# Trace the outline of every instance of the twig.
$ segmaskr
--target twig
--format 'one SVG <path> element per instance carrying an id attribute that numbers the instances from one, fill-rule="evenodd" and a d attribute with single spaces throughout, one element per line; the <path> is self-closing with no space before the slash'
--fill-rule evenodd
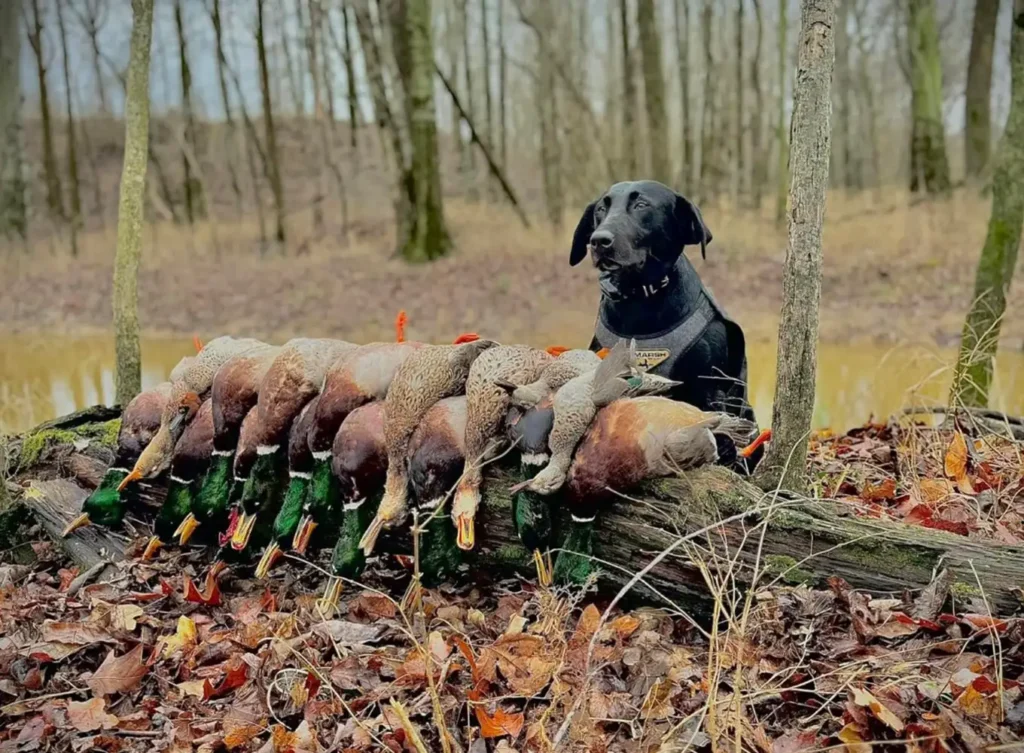
<path id="1" fill-rule="evenodd" d="M 77 594 L 79 590 L 96 577 L 111 563 L 105 560 L 102 560 L 74 578 L 70 583 L 66 592 L 66 596 L 71 597 Z"/>

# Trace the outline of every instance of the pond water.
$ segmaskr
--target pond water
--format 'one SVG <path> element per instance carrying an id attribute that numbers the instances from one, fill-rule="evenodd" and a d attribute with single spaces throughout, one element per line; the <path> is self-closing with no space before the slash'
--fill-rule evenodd
<path id="1" fill-rule="evenodd" d="M 48 335 L 21 335 L 0 337 L 0 432 L 20 432 L 50 418 L 98 403 L 112 403 L 114 392 L 112 336 L 71 337 Z M 823 345 L 819 350 L 817 397 L 814 418 L 815 426 L 845 430 L 868 420 L 871 416 L 884 417 L 909 405 L 932 405 L 944 403 L 955 352 L 905 346 L 895 349 L 873 345 Z M 770 423 L 776 360 L 774 343 L 754 343 L 749 346 L 750 396 L 762 426 Z M 1000 353 L 992 407 L 1017 415 L 1024 414 L 1024 352 Z M 181 357 L 195 351 L 190 339 L 146 339 L 142 343 L 144 388 L 164 380 Z"/>

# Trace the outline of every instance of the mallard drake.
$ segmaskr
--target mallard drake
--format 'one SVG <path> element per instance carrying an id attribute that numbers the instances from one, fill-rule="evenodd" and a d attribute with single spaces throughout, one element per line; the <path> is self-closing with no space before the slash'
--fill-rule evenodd
<path id="1" fill-rule="evenodd" d="M 260 344 L 226 361 L 214 377 L 211 389 L 211 399 L 214 427 L 214 447 L 210 466 L 201 487 L 193 499 L 192 512 L 186 520 L 181 543 L 186 543 L 195 529 L 203 524 L 210 537 L 222 530 L 229 512 L 235 454 L 243 421 L 256 403 L 261 382 L 280 349 L 276 346 Z"/>
<path id="2" fill-rule="evenodd" d="M 466 395 L 441 399 L 429 409 L 411 436 L 408 453 L 408 473 L 411 491 L 417 508 L 422 511 L 421 524 L 425 523 L 419 549 L 421 574 L 428 586 L 446 573 L 453 572 L 461 560 L 460 545 L 453 534 L 453 529 L 438 508 L 443 506 L 464 475 L 469 437 L 470 397 Z"/>
<path id="3" fill-rule="evenodd" d="M 472 335 L 459 338 L 454 345 L 427 345 L 413 352 L 399 368 L 389 388 L 385 402 L 385 435 L 389 461 L 384 493 L 376 515 L 360 542 L 365 555 L 369 556 L 382 529 L 392 527 L 404 520 L 408 511 L 408 482 L 406 464 L 409 442 L 415 429 L 431 406 L 441 399 L 459 394 L 463 391 L 472 364 L 482 352 L 496 345 L 493 341 L 482 340 Z"/>
<path id="4" fill-rule="evenodd" d="M 531 478 L 549 462 L 548 442 L 554 419 L 553 394 L 548 394 L 535 405 L 527 410 L 514 407 L 509 411 L 506 421 L 506 430 L 509 438 L 519 451 L 521 475 L 525 479 Z M 551 566 L 548 552 L 554 533 L 554 529 L 549 498 L 524 488 L 512 494 L 511 498 L 513 518 L 517 533 L 527 550 L 533 554 L 539 583 L 545 586 L 551 585 Z"/>
<path id="5" fill-rule="evenodd" d="M 456 491 L 451 510 L 452 519 L 457 531 L 458 546 L 464 550 L 471 550 L 475 542 L 475 516 L 479 506 L 483 463 L 492 458 L 502 446 L 501 428 L 510 404 L 509 392 L 498 385 L 499 381 L 506 383 L 532 383 L 553 359 L 552 355 L 545 351 L 522 345 L 502 345 L 490 349 L 480 355 L 472 364 L 466 384 L 467 409 L 465 451 L 468 464 Z"/>
<path id="6" fill-rule="evenodd" d="M 332 609 L 336 607 L 344 579 L 355 579 L 362 573 L 366 559 L 359 542 L 374 516 L 382 496 L 388 460 L 384 435 L 385 407 L 383 402 L 373 402 L 355 409 L 345 418 L 334 439 L 332 451 L 332 472 L 337 481 L 339 500 L 343 507 L 340 531 L 331 556 L 331 571 L 333 576 L 327 587 L 322 606 Z M 293 541 L 293 548 L 302 551 L 303 541 Z"/>
<path id="7" fill-rule="evenodd" d="M 109 527 L 118 526 L 124 518 L 128 500 L 117 489 L 145 447 L 159 429 L 161 416 L 170 394 L 170 382 L 163 382 L 133 398 L 122 413 L 113 463 L 107 470 L 100 484 L 84 502 L 81 514 L 71 521 L 61 534 L 66 536 L 76 529 L 94 523 Z"/>
<path id="8" fill-rule="evenodd" d="M 192 421 L 187 425 L 175 447 L 171 462 L 167 495 L 157 514 L 154 523 L 154 535 L 150 538 L 142 557 L 149 560 L 163 544 L 173 538 L 180 538 L 186 518 L 190 514 L 192 501 L 196 490 L 209 466 L 213 448 L 213 422 L 211 401 L 203 402 Z"/>
<path id="9" fill-rule="evenodd" d="M 306 501 L 310 483 L 313 460 L 307 439 L 308 433 L 312 419 L 321 395 L 317 395 L 304 406 L 298 418 L 293 422 L 289 435 L 287 454 L 288 460 L 288 485 L 283 502 L 274 520 L 271 541 L 266 547 L 255 572 L 257 578 L 264 578 L 283 552 L 282 547 L 289 546 L 307 507 Z"/>
<path id="10" fill-rule="evenodd" d="M 258 515 L 263 514 L 268 531 L 282 501 L 281 480 L 285 477 L 287 454 L 283 447 L 293 422 L 306 404 L 319 392 L 328 368 L 343 354 L 358 347 L 342 340 L 300 338 L 288 341 L 275 358 L 261 383 L 257 401 L 259 438 L 256 461 L 249 474 L 242 497 L 240 519 L 232 537 L 231 546 L 239 552 L 247 547 Z"/>
<path id="11" fill-rule="evenodd" d="M 203 399 L 210 390 L 217 371 L 232 357 L 264 344 L 259 341 L 248 338 L 236 338 L 225 336 L 214 339 L 203 347 L 197 355 L 183 359 L 171 373 L 171 394 L 162 414 L 160 429 L 140 455 L 131 472 L 120 482 L 119 491 L 134 480 L 151 477 L 163 471 L 169 466 L 174 447 L 188 423 L 194 418 Z"/>
<path id="12" fill-rule="evenodd" d="M 513 488 L 513 493 L 525 488 L 543 495 L 552 494 L 562 487 L 571 463 L 573 451 L 599 409 L 622 397 L 657 394 L 671 389 L 680 383 L 673 380 L 637 371 L 634 344 L 621 339 L 595 368 L 569 380 L 553 395 L 554 421 L 549 440 L 550 458 L 547 465 L 530 480 Z"/>
<path id="13" fill-rule="evenodd" d="M 602 503 L 648 479 L 667 476 L 718 461 L 718 443 L 723 440 L 743 448 L 757 433 L 756 423 L 724 413 L 703 411 L 692 405 L 660 397 L 639 397 L 616 400 L 599 412 L 580 443 L 569 471 L 565 500 L 572 517 L 567 536 L 555 565 L 555 579 L 560 582 L 583 582 L 589 574 L 593 524 Z M 753 445 L 739 452 L 750 454 Z"/>
<path id="14" fill-rule="evenodd" d="M 602 360 L 599 354 L 589 350 L 577 349 L 565 349 L 559 346 L 547 348 L 547 352 L 556 357 L 547 364 L 536 379 L 527 383 L 518 383 L 512 380 L 498 380 L 497 384 L 509 392 L 512 405 L 526 411 L 562 387 L 569 380 L 596 368 Z"/>
<path id="15" fill-rule="evenodd" d="M 411 353 L 422 347 L 423 343 L 404 341 L 404 317 L 401 313 L 396 326 L 399 341 L 394 343 L 373 343 L 358 347 L 335 362 L 327 373 L 316 412 L 310 425 L 308 442 L 314 458 L 308 505 L 311 514 L 305 516 L 300 527 L 308 527 L 314 517 L 325 521 L 337 507 L 339 491 L 336 478 L 332 471 L 332 446 L 342 422 L 358 407 L 374 401 L 383 401 L 398 369 Z M 303 532 L 302 538 L 309 538 L 310 532 Z"/>
<path id="16" fill-rule="evenodd" d="M 217 535 L 217 549 L 213 566 L 214 572 L 219 572 L 229 562 L 241 561 L 242 557 L 230 545 L 231 539 L 236 529 L 241 516 L 240 505 L 246 481 L 257 458 L 258 441 L 260 434 L 258 409 L 254 406 L 246 415 L 241 425 L 232 468 L 233 475 L 228 500 L 228 509 L 224 527 Z"/>

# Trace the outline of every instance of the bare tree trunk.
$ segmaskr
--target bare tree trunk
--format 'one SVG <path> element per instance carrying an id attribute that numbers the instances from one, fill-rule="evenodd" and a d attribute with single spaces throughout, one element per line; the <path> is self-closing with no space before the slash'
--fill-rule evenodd
<path id="1" fill-rule="evenodd" d="M 869 147 L 874 185 L 876 196 L 880 195 L 882 187 L 882 172 L 880 138 L 878 132 L 878 108 L 876 103 L 875 88 L 868 69 L 868 61 L 872 52 L 867 45 L 866 36 L 872 32 L 865 29 L 863 11 L 859 5 L 854 4 L 855 19 L 857 32 L 859 89 L 863 98 L 862 106 L 866 116 Z"/>
<path id="2" fill-rule="evenodd" d="M 78 234 L 81 227 L 82 218 L 81 194 L 76 147 L 76 136 L 72 97 L 73 90 L 71 82 L 70 60 L 63 4 L 58 2 L 56 6 L 58 26 L 61 43 L 66 105 L 66 127 L 68 176 L 70 184 L 70 213 L 69 217 L 72 255 L 78 256 Z"/>
<path id="3" fill-rule="evenodd" d="M 186 217 L 190 225 L 205 215 L 205 202 L 201 183 L 195 175 L 185 150 L 191 149 L 198 159 L 198 150 L 196 144 L 196 136 L 191 94 L 191 71 L 188 59 L 182 0 L 176 0 L 174 12 L 178 41 L 179 60 L 181 80 L 182 106 L 184 121 L 184 140 L 186 148 L 182 152 Z"/>
<path id="4" fill-rule="evenodd" d="M 991 127 L 990 105 L 995 31 L 999 12 L 999 0 L 976 0 L 975 6 L 965 92 L 965 165 L 967 178 L 978 178 L 986 166 L 990 155 Z"/>
<path id="5" fill-rule="evenodd" d="M 508 128 L 506 107 L 507 103 L 507 53 L 504 27 L 505 21 L 505 11 L 504 0 L 498 0 L 498 30 L 499 62 L 499 134 L 499 156 L 501 167 L 507 171 L 508 166 L 507 157 Z"/>
<path id="6" fill-rule="evenodd" d="M 755 51 L 750 68 L 750 77 L 755 99 L 755 106 L 751 116 L 750 130 L 751 134 L 751 200 L 754 207 L 759 210 L 762 202 L 762 196 L 767 178 L 767 158 L 765 144 L 763 120 L 764 116 L 764 96 L 761 78 L 761 59 L 763 43 L 763 21 L 761 0 L 752 0 L 755 13 L 756 29 Z"/>
<path id="7" fill-rule="evenodd" d="M 642 60 L 647 124 L 648 163 L 651 177 L 665 184 L 670 184 L 672 180 L 670 153 L 668 146 L 668 124 L 665 87 L 661 53 L 661 38 L 654 0 L 638 0 L 637 19 Z"/>
<path id="8" fill-rule="evenodd" d="M 704 55 L 704 76 L 702 102 L 700 189 L 702 201 L 706 201 L 711 192 L 711 179 L 713 168 L 712 160 L 714 137 L 714 89 L 713 84 L 714 60 L 712 39 L 714 14 L 713 7 L 713 0 L 705 0 L 702 15 L 702 43 Z"/>
<path id="9" fill-rule="evenodd" d="M 746 170 L 745 147 L 744 141 L 745 135 L 744 45 L 744 0 L 737 0 L 735 28 L 736 86 L 734 94 L 735 102 L 734 147 L 735 151 L 732 176 L 732 190 L 733 206 L 739 206 L 739 198 L 742 191 Z"/>
<path id="10" fill-rule="evenodd" d="M 1002 319 L 1017 260 L 1024 221 L 1024 0 L 1014 0 L 1010 58 L 1011 80 L 1011 104 L 1006 128 L 996 154 L 992 188 L 992 206 L 986 239 L 976 271 L 974 298 L 965 323 L 951 402 L 958 400 L 969 406 L 987 406 L 992 381 L 993 361 L 997 348 Z"/>
<path id="11" fill-rule="evenodd" d="M 26 188 L 22 160 L 21 108 L 22 100 L 20 76 L 21 29 L 20 24 L 21 2 L 0 3 L 0 233 L 6 237 L 16 235 L 24 239 L 27 233 Z"/>
<path id="12" fill-rule="evenodd" d="M 288 7 L 283 0 L 273 3 L 278 10 L 279 16 L 281 49 L 284 55 L 286 76 L 293 107 L 293 114 L 297 116 L 305 114 L 305 93 L 304 86 L 305 79 L 302 73 L 302 66 L 294 60 L 289 33 L 289 26 L 287 21 Z M 301 26 L 301 0 L 298 0 L 299 4 L 298 16 Z"/>
<path id="13" fill-rule="evenodd" d="M 53 138 L 47 80 L 47 70 L 48 64 L 43 43 L 43 21 L 40 11 L 39 0 L 31 0 L 33 18 L 29 29 L 28 38 L 36 60 L 39 91 L 41 124 L 43 141 L 43 165 L 46 190 L 46 202 L 51 215 L 63 218 L 64 214 L 61 186 Z"/>
<path id="14" fill-rule="evenodd" d="M 779 19 L 778 24 L 778 73 L 779 95 L 777 107 L 776 137 L 778 162 L 777 166 L 776 217 L 776 224 L 781 226 L 786 219 L 789 154 L 786 120 L 787 48 L 787 0 L 778 0 Z"/>
<path id="15" fill-rule="evenodd" d="M 471 119 L 476 120 L 476 114 L 472 67 L 470 52 L 471 47 L 470 42 L 469 7 L 468 0 L 461 0 L 461 16 L 463 49 L 462 53 L 464 70 L 465 96 L 465 106 Z M 466 168 L 469 193 L 471 197 L 476 197 L 476 179 L 475 156 L 468 142 L 466 142 L 466 153 L 467 163 Z"/>
<path id="16" fill-rule="evenodd" d="M 431 31 L 431 0 L 397 0 L 395 34 L 396 56 L 406 95 L 406 114 L 412 146 L 409 177 L 413 212 L 410 233 L 400 241 L 400 253 L 406 261 L 420 262 L 433 260 L 446 254 L 451 245 L 444 219 L 441 191 L 434 95 L 434 58 Z"/>
<path id="17" fill-rule="evenodd" d="M 116 360 L 115 377 L 117 403 L 125 407 L 141 389 L 141 364 L 138 315 L 137 275 L 141 248 L 141 235 L 144 218 L 143 208 L 148 149 L 149 113 L 149 76 L 153 13 L 153 0 L 132 0 L 133 20 L 130 44 L 130 58 L 127 77 L 125 112 L 125 149 L 119 201 L 117 241 L 114 269 L 113 304 Z"/>
<path id="18" fill-rule="evenodd" d="M 551 29 L 554 21 L 553 12 L 545 5 L 539 2 L 538 7 L 539 28 L 535 28 L 537 40 L 538 74 L 534 87 L 540 131 L 540 155 L 545 206 L 549 221 L 556 227 L 560 227 L 564 212 L 560 164 L 560 153 L 558 131 L 556 120 L 557 98 L 554 64 L 550 55 L 546 54 L 546 48 L 540 29 Z M 631 143 L 634 139 L 623 139 Z"/>
<path id="19" fill-rule="evenodd" d="M 679 75 L 681 112 L 680 135 L 680 146 L 682 157 L 682 165 L 680 171 L 680 189 L 686 192 L 694 179 L 693 164 L 694 148 L 690 112 L 691 103 L 690 94 L 689 41 L 690 25 L 689 4 L 688 0 L 675 0 L 674 17 Z"/>
<path id="20" fill-rule="evenodd" d="M 106 86 L 101 63 L 102 57 L 99 41 L 99 36 L 104 25 L 104 20 L 103 16 L 106 9 L 106 0 L 79 0 L 82 7 L 77 3 L 68 3 L 69 8 L 75 15 L 83 29 L 89 41 L 92 65 L 99 110 L 102 115 L 109 115 L 109 99 L 106 92 Z"/>
<path id="21" fill-rule="evenodd" d="M 946 195 L 951 191 L 951 184 L 942 115 L 942 73 L 935 5 L 935 0 L 908 0 L 907 8 L 908 34 L 912 65 L 912 98 L 913 126 L 911 150 L 911 191 L 923 190 L 930 194 Z"/>
<path id="22" fill-rule="evenodd" d="M 342 7 L 343 31 L 343 41 L 342 56 L 346 77 L 346 89 L 349 114 L 350 134 L 350 144 L 353 151 L 353 155 L 357 154 L 359 117 L 358 92 L 356 88 L 353 48 L 355 43 L 350 30 L 350 10 L 346 2 Z"/>
<path id="23" fill-rule="evenodd" d="M 623 86 L 622 129 L 620 142 L 623 152 L 620 157 L 626 173 L 625 179 L 637 179 L 638 162 L 636 145 L 639 141 L 636 125 L 636 114 L 638 110 L 638 95 L 633 65 L 628 0 L 619 0 L 620 26 L 622 45 L 622 70 Z"/>
<path id="24" fill-rule="evenodd" d="M 484 84 L 485 110 L 484 127 L 485 125 L 487 143 L 490 148 L 495 144 L 494 133 L 491 77 L 490 54 L 491 50 L 489 30 L 487 0 L 480 0 L 483 64 L 482 72 Z"/>
<path id="25" fill-rule="evenodd" d="M 210 11 L 211 21 L 214 29 L 216 50 L 218 83 L 224 110 L 228 139 L 232 144 L 236 143 L 237 137 L 233 111 L 230 98 L 225 70 L 227 65 L 223 36 L 223 28 L 221 12 L 221 0 L 212 0 L 212 7 Z M 226 161 L 232 190 L 235 197 L 237 214 L 241 214 L 243 198 L 241 187 L 233 154 L 229 154 Z"/>
<path id="26" fill-rule="evenodd" d="M 286 239 L 284 196 L 277 145 L 277 137 L 273 114 L 273 107 L 270 89 L 270 81 L 265 42 L 264 23 L 264 10 L 265 0 L 257 0 L 257 16 L 256 41 L 261 87 L 263 116 L 265 133 L 268 176 L 271 184 L 275 208 L 275 240 L 282 245 Z"/>
<path id="27" fill-rule="evenodd" d="M 784 272 L 784 298 L 780 321 L 776 387 L 772 423 L 773 441 L 757 472 L 757 479 L 764 489 L 780 486 L 799 492 L 806 490 L 806 457 L 814 403 L 819 306 L 821 291 L 822 237 L 829 166 L 831 130 L 831 82 L 835 53 L 836 0 L 801 0 L 801 26 L 797 72 L 795 81 L 792 132 L 791 202 L 789 235 Z"/>
<path id="28" fill-rule="evenodd" d="M 837 22 L 835 30 L 836 59 L 835 66 L 835 81 L 836 85 L 833 89 L 834 104 L 832 164 L 830 174 L 832 186 L 847 189 L 851 187 L 849 158 L 850 154 L 850 91 L 848 71 L 849 64 L 848 35 L 845 20 L 845 8 L 850 3 L 843 3 L 837 14 Z"/>

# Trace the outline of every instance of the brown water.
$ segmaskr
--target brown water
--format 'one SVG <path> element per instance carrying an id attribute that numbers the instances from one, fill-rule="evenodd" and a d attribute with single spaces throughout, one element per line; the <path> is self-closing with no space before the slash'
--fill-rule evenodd
<path id="1" fill-rule="evenodd" d="M 112 403 L 114 394 L 112 337 L 16 336 L 0 337 L 0 431 L 20 432 L 50 418 L 98 403 Z M 828 345 L 820 347 L 814 425 L 842 430 L 864 423 L 873 415 L 882 418 L 908 405 L 944 403 L 954 352 L 904 346 L 895 350 L 871 345 L 842 346 Z M 775 345 L 756 342 L 749 347 L 750 396 L 762 424 L 770 423 L 776 363 Z M 1024 414 L 1024 353 L 1001 353 L 992 407 L 1018 415 Z M 142 347 L 144 388 L 164 380 L 181 357 L 195 352 L 190 339 L 145 339 Z"/>

